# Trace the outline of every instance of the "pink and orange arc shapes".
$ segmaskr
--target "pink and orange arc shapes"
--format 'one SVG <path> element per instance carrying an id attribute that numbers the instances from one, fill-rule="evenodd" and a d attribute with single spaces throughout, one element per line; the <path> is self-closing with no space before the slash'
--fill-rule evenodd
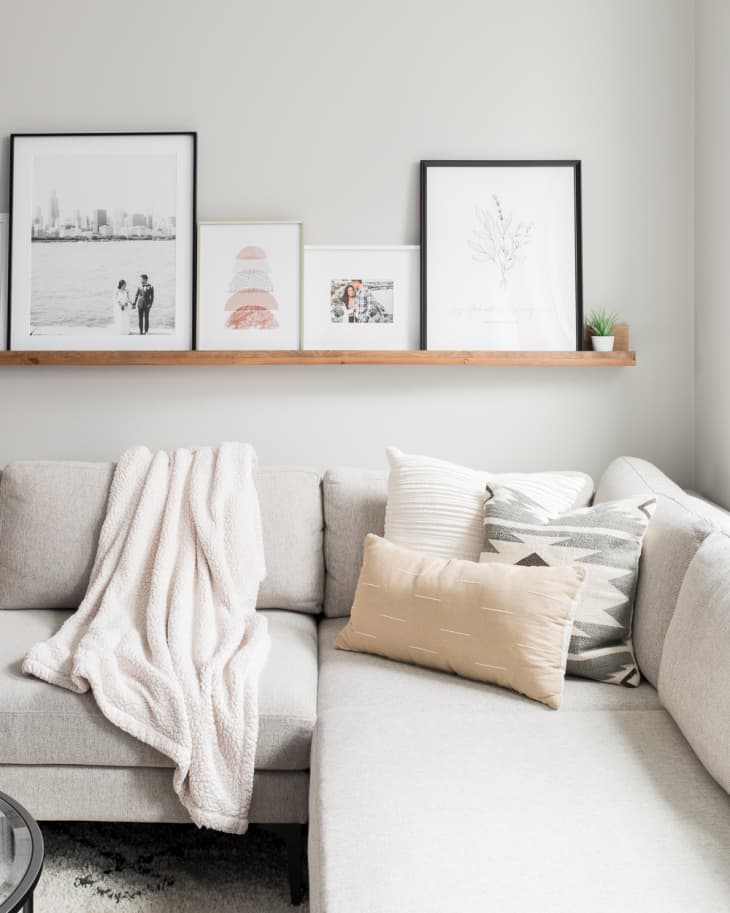
<path id="1" fill-rule="evenodd" d="M 230 298 L 226 301 L 225 310 L 229 314 L 226 321 L 226 327 L 232 329 L 272 329 L 279 326 L 274 311 L 278 309 L 278 302 L 272 293 L 273 287 L 265 250 L 256 246 L 246 246 L 240 250 L 234 262 L 233 277 L 229 286 Z"/>

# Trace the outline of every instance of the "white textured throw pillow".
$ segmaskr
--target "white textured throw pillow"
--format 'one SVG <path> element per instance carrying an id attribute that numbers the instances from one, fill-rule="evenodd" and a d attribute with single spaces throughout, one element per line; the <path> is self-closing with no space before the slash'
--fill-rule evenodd
<path id="1" fill-rule="evenodd" d="M 578 472 L 561 472 L 497 474 L 475 470 L 435 458 L 406 454 L 391 446 L 386 451 L 390 467 L 384 534 L 388 540 L 400 546 L 442 557 L 479 561 L 484 532 L 484 507 L 488 497 L 487 488 L 502 485 L 516 489 L 528 496 L 545 510 L 545 519 L 563 512 L 589 505 L 595 485 L 589 476 Z"/>

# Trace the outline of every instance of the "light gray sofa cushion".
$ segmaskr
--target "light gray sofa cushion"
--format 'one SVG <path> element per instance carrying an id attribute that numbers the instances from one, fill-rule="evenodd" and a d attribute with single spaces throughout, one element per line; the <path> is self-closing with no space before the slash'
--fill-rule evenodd
<path id="1" fill-rule="evenodd" d="M 258 467 L 255 476 L 261 511 L 267 575 L 259 590 L 256 608 L 278 608 L 317 614 L 321 611 L 324 597 L 323 522 L 320 474 L 313 470 L 294 467 Z"/>
<path id="2" fill-rule="evenodd" d="M 716 532 L 709 536 L 695 555 L 686 573 L 672 620 L 667 631 L 659 676 L 659 696 L 702 762 L 721 785 L 730 793 L 730 537 L 723 532 Z"/>
<path id="3" fill-rule="evenodd" d="M 383 536 L 387 495 L 388 471 L 372 471 L 357 469 L 330 469 L 323 476 L 323 498 L 325 529 L 324 549 L 326 574 L 324 611 L 327 616 L 338 617 L 349 615 L 362 563 L 364 539 L 369 532 Z"/>
<path id="4" fill-rule="evenodd" d="M 349 616 L 362 563 L 364 539 L 369 532 L 383 537 L 388 493 L 388 472 L 357 469 L 329 469 L 323 477 L 323 493 L 325 528 L 324 548 L 327 574 L 324 606 L 325 616 L 334 617 Z M 557 472 L 548 475 L 564 476 L 577 490 L 574 503 L 568 507 L 581 507 L 589 504 L 593 491 L 593 482 L 587 475 L 573 472 Z M 497 474 L 489 477 L 498 484 L 529 478 L 530 474 Z"/>
<path id="5" fill-rule="evenodd" d="M 372 710 L 383 714 L 394 710 L 406 716 L 413 711 L 453 712 L 473 718 L 510 719 L 520 716 L 540 717 L 552 712 L 545 706 L 498 686 L 471 681 L 448 674 L 404 664 L 372 655 L 351 653 L 334 648 L 334 640 L 348 620 L 344 619 L 324 619 L 319 626 L 319 659 L 318 708 L 319 713 L 335 709 Z M 659 709 L 661 705 L 656 690 L 647 681 L 635 688 L 607 687 L 600 683 L 568 676 L 559 713 L 619 710 L 642 710 Z"/>
<path id="6" fill-rule="evenodd" d="M 68 608 L 78 606 L 85 592 L 95 554 L 114 466 L 110 463 L 58 462 L 15 462 L 5 468 L 0 479 L 0 608 Z"/>
<path id="7" fill-rule="evenodd" d="M 313 744 L 310 801 L 310 908 L 313 913 L 478 913 L 615 913 L 620 910 L 660 913 L 722 913 L 730 896 L 730 798 L 706 772 L 666 711 L 571 713 L 547 711 L 528 720 L 484 718 L 447 709 L 389 713 L 345 708 L 321 713 Z"/>
<path id="8" fill-rule="evenodd" d="M 53 635 L 70 613 L 57 610 L 29 610 L 22 612 L 0 611 L 0 764 L 43 765 L 93 765 L 120 767 L 171 767 L 169 759 L 115 727 L 99 711 L 90 692 L 80 695 L 21 674 L 21 662 L 30 645 Z M 272 647 L 259 684 L 259 735 L 255 767 L 270 770 L 308 770 L 311 735 L 316 717 L 317 681 L 317 634 L 315 618 L 302 613 L 262 610 L 268 621 Z"/>
<path id="9" fill-rule="evenodd" d="M 646 532 L 644 539 L 634 606 L 633 631 L 634 652 L 641 672 L 653 685 L 657 686 L 664 642 L 686 571 L 701 544 L 714 528 L 711 520 L 697 512 L 693 505 L 694 500 L 652 464 L 637 458 L 621 457 L 611 463 L 600 480 L 594 500 L 595 504 L 646 494 L 656 496 L 656 509 Z"/>
<path id="10" fill-rule="evenodd" d="M 642 495 L 648 492 L 656 494 L 660 493 L 680 499 L 686 497 L 685 492 L 655 465 L 643 459 L 627 456 L 620 456 L 610 463 L 599 480 L 594 497 L 594 503 L 601 503 L 607 501 Z"/>
<path id="11" fill-rule="evenodd" d="M 114 463 L 16 462 L 6 467 L 0 478 L 0 609 L 51 608 L 76 608 L 84 595 L 93 562 L 114 467 Z M 319 473 L 313 470 L 293 467 L 257 467 L 256 484 L 260 500 L 267 575 L 258 593 L 257 608 L 279 608 L 316 614 L 321 610 L 324 590 L 324 567 L 322 555 L 323 522 Z"/>
<path id="12" fill-rule="evenodd" d="M 722 530 L 730 534 L 730 512 L 722 508 L 718 505 L 692 492 L 688 491 L 688 505 L 694 512 L 708 520 L 714 527 Z"/>
<path id="13" fill-rule="evenodd" d="M 173 789 L 171 768 L 135 767 L 42 766 L 13 765 L 0 767 L 1 788 L 15 798 L 39 820 L 50 820 L 190 823 L 190 818 Z M 283 771 L 255 770 L 249 817 L 250 823 L 306 823 L 308 814 L 309 771 Z M 78 905 L 69 908 L 82 910 Z"/>

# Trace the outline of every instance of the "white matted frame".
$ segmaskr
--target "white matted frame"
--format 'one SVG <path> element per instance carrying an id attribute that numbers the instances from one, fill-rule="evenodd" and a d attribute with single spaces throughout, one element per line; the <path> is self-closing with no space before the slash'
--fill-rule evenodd
<path id="1" fill-rule="evenodd" d="M 418 350 L 420 331 L 419 290 L 419 248 L 416 244 L 395 246 L 305 246 L 304 314 L 303 319 L 303 348 L 311 350 Z M 355 302 L 359 299 L 365 302 L 360 308 Z"/>
<path id="2" fill-rule="evenodd" d="M 194 314 L 197 133 L 191 132 L 127 133 L 21 134 L 11 135 L 11 186 L 8 345 L 13 350 L 190 350 L 194 340 Z M 144 273 L 155 292 L 142 300 L 147 319 L 144 328 L 134 301 Z M 120 307 L 116 294 L 123 279 L 130 296 L 130 304 Z"/>
<path id="3" fill-rule="evenodd" d="M 8 214 L 0 213 L 0 350 L 5 349 L 7 344 L 7 312 L 8 290 L 8 251 L 9 247 L 8 230 Z"/>
<path id="4" fill-rule="evenodd" d="M 198 284 L 196 329 L 196 348 L 200 350 L 247 351 L 299 350 L 301 337 L 303 261 L 303 224 L 299 221 L 223 221 L 219 222 L 201 222 L 198 227 Z"/>

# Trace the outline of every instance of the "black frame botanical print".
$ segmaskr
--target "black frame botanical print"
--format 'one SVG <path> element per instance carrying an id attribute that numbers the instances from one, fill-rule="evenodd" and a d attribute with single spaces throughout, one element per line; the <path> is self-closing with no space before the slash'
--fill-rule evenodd
<path id="1" fill-rule="evenodd" d="M 16 350 L 184 350 L 193 348 L 194 321 L 197 136 L 196 132 L 13 134 L 11 138 L 9 307 L 8 346 Z"/>
<path id="2" fill-rule="evenodd" d="M 579 160 L 432 160 L 421 161 L 421 349 L 443 350 L 575 351 L 582 349 L 581 165 Z"/>

